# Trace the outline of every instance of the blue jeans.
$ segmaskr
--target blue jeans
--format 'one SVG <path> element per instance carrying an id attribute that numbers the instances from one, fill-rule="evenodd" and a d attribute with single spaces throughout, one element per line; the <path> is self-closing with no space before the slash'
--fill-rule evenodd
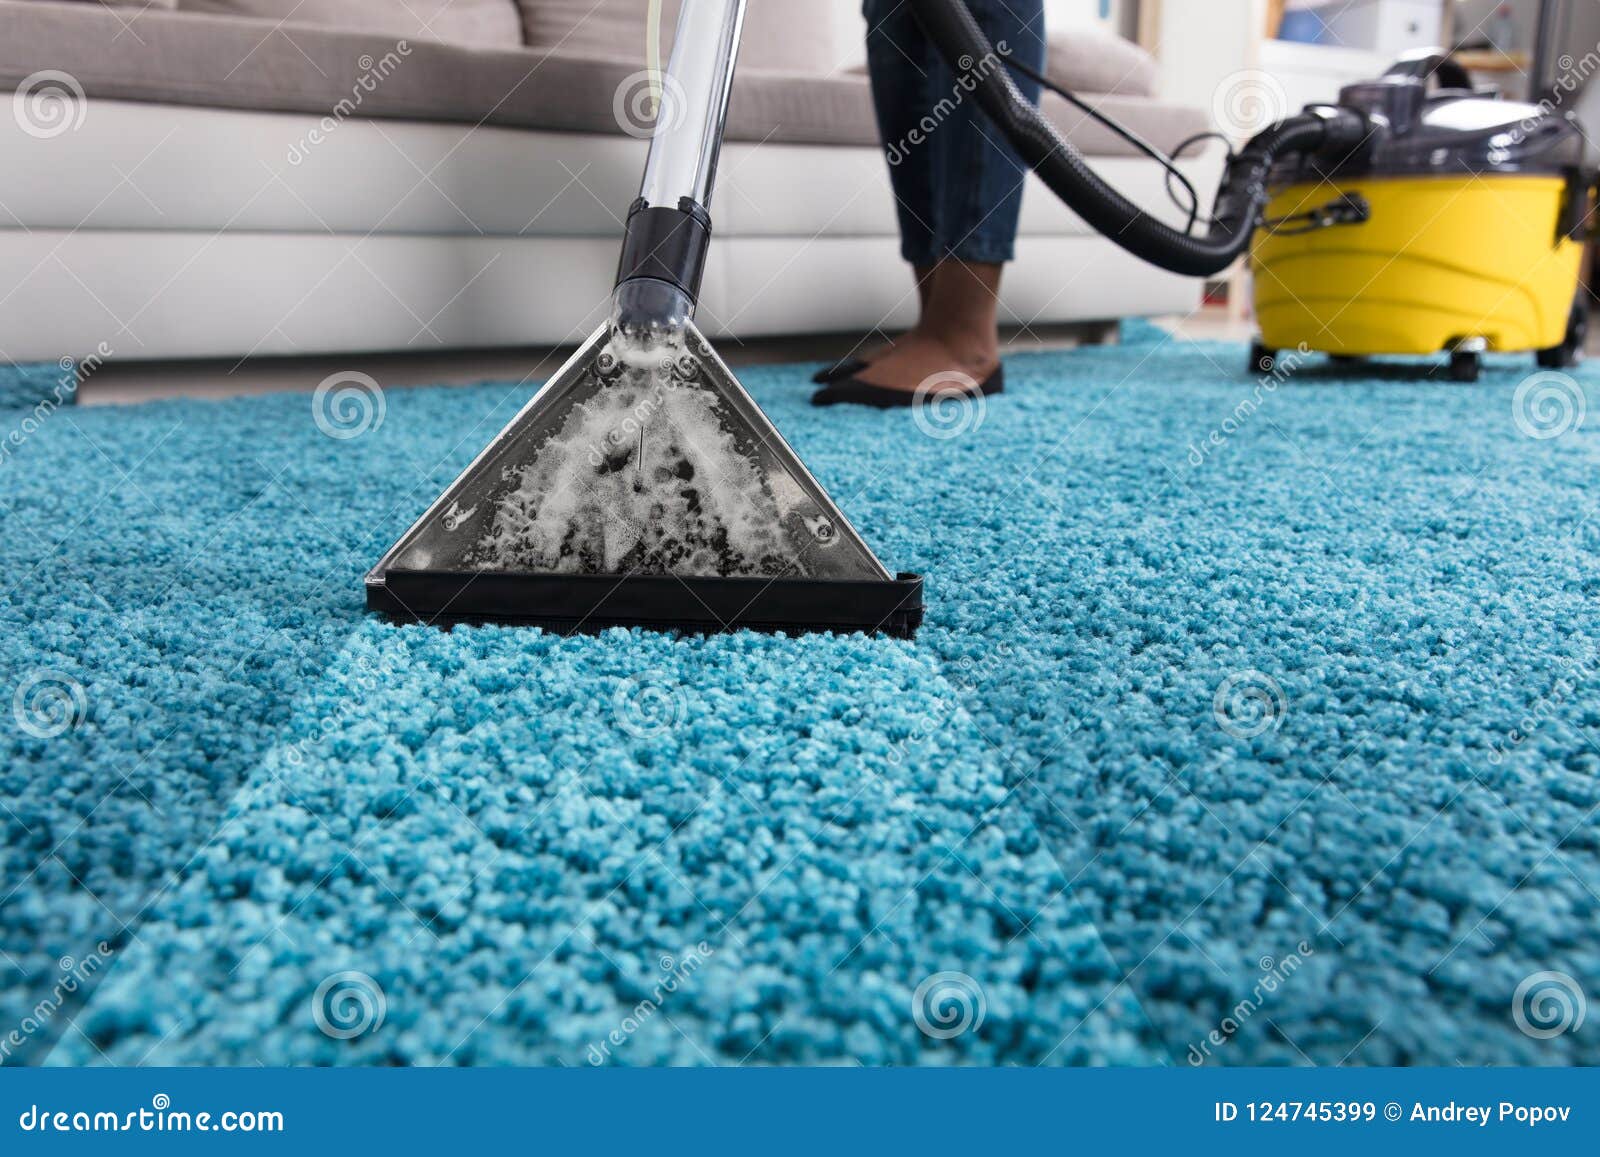
<path id="1" fill-rule="evenodd" d="M 903 0 L 864 0 L 869 71 L 880 133 L 891 170 L 904 258 L 914 266 L 927 267 L 948 256 L 974 263 L 1001 263 L 1013 260 L 1026 168 L 925 36 Z M 1000 56 L 1011 58 L 1042 72 L 1046 55 L 1043 0 L 967 0 L 968 6 Z M 1031 102 L 1039 99 L 1038 85 L 1015 71 L 1012 77 Z M 996 59 L 986 66 L 1006 67 Z"/>

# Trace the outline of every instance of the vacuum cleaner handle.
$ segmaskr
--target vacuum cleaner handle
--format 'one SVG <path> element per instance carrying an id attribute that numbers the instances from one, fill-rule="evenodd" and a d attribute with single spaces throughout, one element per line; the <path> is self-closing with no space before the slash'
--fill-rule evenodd
<path id="1" fill-rule="evenodd" d="M 1438 48 L 1429 48 L 1409 52 L 1400 57 L 1384 74 L 1390 76 L 1414 77 L 1425 81 L 1436 76 L 1442 88 L 1472 91 L 1474 86 L 1469 72 L 1446 51 Z"/>
<path id="2" fill-rule="evenodd" d="M 661 80 L 662 92 L 639 197 L 630 209 L 617 278 L 613 310 L 619 325 L 679 330 L 695 311 L 711 234 L 710 203 L 729 104 L 747 0 L 683 0 L 669 65 Z"/>

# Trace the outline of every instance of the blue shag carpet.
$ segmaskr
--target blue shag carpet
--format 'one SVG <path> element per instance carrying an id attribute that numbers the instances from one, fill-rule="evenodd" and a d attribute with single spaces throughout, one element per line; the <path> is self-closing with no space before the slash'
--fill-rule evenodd
<path id="1" fill-rule="evenodd" d="M 1446 384 L 1414 365 L 1333 374 L 1316 358 L 1271 389 L 1245 373 L 1242 347 L 1180 343 L 1133 326 L 1127 345 L 1014 358 L 1007 393 L 930 435 L 906 413 L 810 409 L 804 368 L 751 369 L 746 383 L 889 565 L 926 575 L 931 612 L 915 642 L 741 635 L 696 641 L 622 632 L 569 641 L 524 630 L 394 628 L 363 613 L 362 572 L 530 395 L 531 385 L 389 391 L 381 425 L 349 440 L 324 435 L 305 395 L 55 411 L 2 466 L 0 688 L 12 709 L 0 728 L 0 1034 L 0 1058 L 21 1063 L 1563 1063 L 1600 1061 L 1600 1025 L 1530 1036 L 1513 994 L 1537 972 L 1600 995 L 1600 567 L 1600 420 L 1547 439 L 1550 410 L 1516 394 L 1529 360 L 1499 359 L 1477 387 Z"/>
<path id="2" fill-rule="evenodd" d="M 64 358 L 58 363 L 0 364 L 0 411 L 16 409 L 32 409 L 43 403 L 41 415 L 61 406 L 75 404 L 77 392 L 77 372 L 73 358 Z M 26 432 L 17 428 L 19 438 Z M 14 419 L 10 426 L 17 426 Z"/>

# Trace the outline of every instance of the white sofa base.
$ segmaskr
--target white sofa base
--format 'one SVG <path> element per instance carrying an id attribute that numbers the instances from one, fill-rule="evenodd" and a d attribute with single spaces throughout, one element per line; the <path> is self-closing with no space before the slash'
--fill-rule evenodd
<path id="1" fill-rule="evenodd" d="M 20 363 L 109 349 L 111 358 L 165 359 L 568 344 L 583 336 L 604 318 L 626 207 L 634 195 L 642 153 L 640 142 L 616 138 L 407 122 L 345 122 L 300 165 L 287 164 L 288 150 L 317 124 L 311 117 L 97 100 L 76 132 L 42 141 L 0 121 L 0 357 Z M 898 252 L 887 172 L 874 149 L 731 144 L 724 154 L 700 321 L 711 334 L 748 337 L 896 328 L 911 321 L 915 298 Z M 1200 283 L 1162 273 L 1120 252 L 1030 181 L 1016 263 L 1007 273 L 1002 302 L 1009 322 L 1051 324 L 1190 311 L 1199 303 Z M 1096 162 L 1107 178 L 1170 218 L 1159 169 L 1143 159 L 1107 158 Z M 1215 186 L 1216 160 L 1188 164 L 1198 188 Z"/>
<path id="2" fill-rule="evenodd" d="M 100 350 L 107 360 L 266 356 L 572 344 L 605 319 L 617 248 L 614 240 L 380 236 L 361 238 L 275 234 L 51 231 L 0 231 L 0 269 L 24 273 L 0 308 L 0 356 L 15 362 L 43 361 Z M 915 299 L 892 238 L 840 239 L 735 238 L 718 242 L 706 277 L 700 319 L 708 334 L 739 338 L 903 328 L 915 318 Z M 1044 237 L 1027 240 L 1007 277 L 1002 313 L 1007 324 L 1039 325 L 1192 311 L 1199 292 L 1192 281 L 1158 273 L 1097 238 Z"/>

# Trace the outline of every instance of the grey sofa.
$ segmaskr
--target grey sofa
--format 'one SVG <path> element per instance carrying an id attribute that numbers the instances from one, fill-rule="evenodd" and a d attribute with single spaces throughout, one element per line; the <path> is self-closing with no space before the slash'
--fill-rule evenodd
<path id="1" fill-rule="evenodd" d="M 0 88 L 14 90 L 13 117 L 0 118 L 0 354 L 16 361 L 107 349 L 101 356 L 151 358 L 567 343 L 603 316 L 623 215 L 637 188 L 644 146 L 631 102 L 645 58 L 643 0 L 361 0 L 170 0 L 175 7 L 112 6 L 87 0 L 0 0 Z M 701 315 L 709 331 L 743 336 L 894 327 L 910 318 L 914 302 L 897 258 L 892 202 L 858 50 L 859 34 L 836 5 L 753 0 L 714 211 L 718 229 Z M 1192 308 L 1200 288 L 1127 258 L 1036 187 L 1025 204 L 1022 255 L 1007 280 L 1005 306 L 1017 322 L 1091 321 Z M 1157 100 L 1150 59 L 1105 33 L 1085 28 L 1063 38 L 1051 71 L 1163 146 L 1208 127 L 1202 112 Z M 1159 168 L 1055 97 L 1046 110 L 1110 177 L 1157 209 L 1166 204 Z M 1204 157 L 1189 163 L 1204 182 L 1218 162 Z"/>

